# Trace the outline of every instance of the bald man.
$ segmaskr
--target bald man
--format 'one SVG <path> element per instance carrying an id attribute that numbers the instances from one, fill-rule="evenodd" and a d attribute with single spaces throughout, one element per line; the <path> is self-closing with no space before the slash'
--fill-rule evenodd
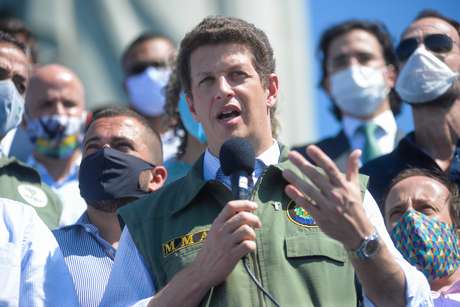
<path id="1" fill-rule="evenodd" d="M 80 195 L 78 184 L 78 171 L 81 158 L 81 151 L 80 147 L 83 136 L 83 132 L 86 121 L 85 100 L 85 94 L 83 84 L 75 73 L 63 66 L 55 64 L 38 67 L 33 73 L 26 93 L 25 110 L 23 125 L 33 146 L 33 151 L 26 162 L 39 172 L 43 181 L 51 187 L 61 198 L 63 205 L 63 210 L 60 221 L 60 226 L 72 224 L 79 218 L 86 208 L 86 204 Z"/>

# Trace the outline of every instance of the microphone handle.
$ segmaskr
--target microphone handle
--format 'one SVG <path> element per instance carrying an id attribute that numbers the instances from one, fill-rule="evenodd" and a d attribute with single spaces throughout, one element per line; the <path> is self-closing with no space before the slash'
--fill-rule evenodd
<path id="1" fill-rule="evenodd" d="M 249 176 L 251 175 L 244 171 L 240 171 L 232 174 L 230 176 L 232 187 L 231 187 L 233 195 L 234 200 L 246 200 L 250 198 L 250 194 L 249 185 L 250 179 Z"/>

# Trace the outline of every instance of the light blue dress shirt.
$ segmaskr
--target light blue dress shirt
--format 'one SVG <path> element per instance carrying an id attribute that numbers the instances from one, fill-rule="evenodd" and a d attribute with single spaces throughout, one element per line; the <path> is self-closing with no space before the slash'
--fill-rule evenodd
<path id="1" fill-rule="evenodd" d="M 109 242 L 105 241 L 99 234 L 97 227 L 91 223 L 86 212 L 85 212 L 77 222 L 73 225 L 63 227 L 53 231 L 61 249 L 73 280 L 79 301 L 81 306 L 89 306 L 98 307 L 101 300 L 111 271 L 116 251 Z"/>
<path id="2" fill-rule="evenodd" d="M 81 197 L 80 193 L 78 177 L 78 173 L 81 159 L 79 158 L 75 160 L 67 176 L 61 180 L 57 181 L 49 174 L 48 170 L 31 155 L 27 160 L 27 164 L 38 172 L 43 182 L 46 184 L 57 194 L 61 201 L 62 205 L 62 211 L 59 223 L 59 226 L 67 226 L 75 223 L 85 211 L 87 207 L 85 200 Z"/>
<path id="3" fill-rule="evenodd" d="M 36 214 L 33 207 L 0 197 L 0 306 L 79 306 L 70 274 L 66 266 L 61 252 L 53 235 Z"/>
<path id="4" fill-rule="evenodd" d="M 146 306 L 155 293 L 156 289 L 152 281 L 150 273 L 142 256 L 137 249 L 127 227 L 125 227 L 121 237 L 118 252 L 101 305 L 102 307 L 109 306 Z M 413 307 L 428 306 L 432 306 L 432 300 L 430 294 L 430 287 L 424 275 L 408 263 L 394 246 L 384 224 L 383 218 L 377 205 L 371 194 L 367 191 L 364 196 L 363 205 L 369 219 L 374 226 L 404 272 L 406 280 L 406 298 L 407 306 Z M 220 166 L 219 160 L 215 157 L 207 150 L 204 157 L 204 179 L 209 180 L 214 179 Z M 278 144 L 274 142 L 273 146 L 257 158 L 267 166 L 277 163 L 280 155 Z M 368 298 L 364 295 L 364 306 L 374 306 Z M 254 178 L 254 182 L 258 179 L 259 178 Z"/>

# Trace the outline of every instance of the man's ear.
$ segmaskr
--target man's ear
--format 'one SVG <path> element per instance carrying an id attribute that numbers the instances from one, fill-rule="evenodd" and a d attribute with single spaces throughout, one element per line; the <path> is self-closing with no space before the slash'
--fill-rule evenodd
<path id="1" fill-rule="evenodd" d="M 277 74 L 273 73 L 268 76 L 268 81 L 267 90 L 268 94 L 267 99 L 267 106 L 270 108 L 274 107 L 277 101 L 277 99 L 279 92 L 279 80 Z"/>
<path id="2" fill-rule="evenodd" d="M 148 186 L 148 192 L 152 192 L 156 191 L 161 188 L 164 184 L 167 178 L 167 171 L 165 167 L 161 165 L 159 165 L 152 169 L 151 170 L 151 175 L 150 180 Z"/>

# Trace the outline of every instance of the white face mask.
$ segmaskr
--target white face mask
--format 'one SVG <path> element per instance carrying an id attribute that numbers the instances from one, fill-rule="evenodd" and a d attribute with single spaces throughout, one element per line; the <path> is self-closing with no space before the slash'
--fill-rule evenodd
<path id="1" fill-rule="evenodd" d="M 157 116 L 164 113 L 165 97 L 164 89 L 168 82 L 171 71 L 168 69 L 162 68 L 148 67 L 144 72 L 127 78 L 126 83 L 132 106 L 141 113 L 148 116 Z"/>
<path id="2" fill-rule="evenodd" d="M 400 73 L 395 87 L 397 92 L 402 99 L 412 104 L 423 103 L 431 101 L 439 97 L 447 92 L 457 78 L 459 74 L 454 72 L 442 61 L 430 52 L 425 49 L 424 45 L 421 45 L 409 58 Z"/>
<path id="3" fill-rule="evenodd" d="M 354 65 L 335 73 L 330 77 L 331 85 L 331 94 L 334 100 L 342 111 L 353 116 L 360 117 L 366 117 L 371 115 L 377 111 L 387 96 L 389 92 L 383 73 L 385 69 Z"/>

